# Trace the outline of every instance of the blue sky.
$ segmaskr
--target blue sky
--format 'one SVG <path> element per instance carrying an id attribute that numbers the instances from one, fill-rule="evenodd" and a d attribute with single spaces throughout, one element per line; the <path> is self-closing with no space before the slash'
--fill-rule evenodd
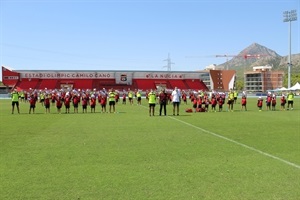
<path id="1" fill-rule="evenodd" d="M 40 70 L 44 69 L 52 70 L 166 70 L 168 53 L 173 63 L 172 70 L 177 71 L 186 71 L 204 69 L 207 65 L 224 63 L 227 58 L 216 58 L 215 55 L 222 54 L 237 54 L 245 48 L 255 42 L 272 49 L 282 56 L 288 55 L 289 49 L 289 24 L 283 22 L 283 11 L 297 9 L 298 16 L 300 11 L 300 0 L 294 0 L 160 0 L 79 0 L 0 0 L 0 60 L 1 64 L 19 70 Z M 300 25 L 298 17 L 297 21 L 292 22 L 292 53 L 300 53 Z"/>

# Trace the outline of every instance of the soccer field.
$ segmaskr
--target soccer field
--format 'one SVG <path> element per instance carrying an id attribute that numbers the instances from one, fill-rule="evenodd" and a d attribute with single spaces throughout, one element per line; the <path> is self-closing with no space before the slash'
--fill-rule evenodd
<path id="1" fill-rule="evenodd" d="M 256 106 L 256 98 L 248 98 L 248 111 L 240 111 L 240 103 L 234 104 L 234 112 L 226 112 L 226 105 L 223 112 L 191 113 L 184 112 L 186 108 L 192 108 L 191 102 L 187 105 L 181 104 L 179 116 L 173 116 L 171 104 L 167 106 L 167 116 L 157 116 L 159 106 L 156 106 L 156 116 L 149 117 L 148 106 L 143 98 L 141 106 L 116 104 L 116 114 L 100 113 L 100 106 L 96 105 L 96 113 L 82 113 L 81 106 L 77 115 L 72 112 L 68 114 L 57 114 L 56 109 L 53 105 L 50 114 L 45 114 L 45 108 L 37 104 L 36 114 L 28 114 L 29 103 L 20 102 L 21 114 L 11 114 L 11 100 L 0 100 L 1 141 L 0 171 L 1 175 L 0 194 L 1 199 L 54 199 L 61 200 L 72 199 L 76 200 L 97 199 L 164 199 L 245 200 L 261 199 L 280 200 L 298 200 L 300 196 L 300 98 L 295 98 L 293 111 L 280 111 L 278 103 L 276 111 L 265 111 L 259 112 Z"/>

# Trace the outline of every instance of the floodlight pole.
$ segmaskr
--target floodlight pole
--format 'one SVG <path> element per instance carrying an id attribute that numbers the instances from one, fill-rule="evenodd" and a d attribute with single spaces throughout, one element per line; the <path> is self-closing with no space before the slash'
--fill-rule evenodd
<path id="1" fill-rule="evenodd" d="M 284 11 L 283 14 L 284 19 L 283 22 L 289 22 L 289 49 L 288 64 L 287 62 L 288 66 L 288 88 L 292 87 L 291 86 L 291 69 L 292 65 L 291 56 L 291 23 L 292 21 L 296 21 L 297 19 L 297 12 L 296 10 L 293 10 L 289 11 Z"/>

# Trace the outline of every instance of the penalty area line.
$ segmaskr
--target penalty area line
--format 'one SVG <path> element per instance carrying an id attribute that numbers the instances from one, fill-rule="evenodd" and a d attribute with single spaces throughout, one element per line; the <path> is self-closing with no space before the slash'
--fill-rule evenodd
<path id="1" fill-rule="evenodd" d="M 243 147 L 252 151 L 256 152 L 265 156 L 279 161 L 296 168 L 300 169 L 300 165 L 298 165 L 294 163 L 288 161 L 278 157 L 262 151 L 250 146 L 244 144 L 231 139 L 218 134 L 212 132 L 199 127 L 186 122 L 178 119 L 175 117 L 168 116 L 170 118 L 188 126 L 192 127 L 206 133 L 211 135 L 217 137 L 235 144 Z"/>

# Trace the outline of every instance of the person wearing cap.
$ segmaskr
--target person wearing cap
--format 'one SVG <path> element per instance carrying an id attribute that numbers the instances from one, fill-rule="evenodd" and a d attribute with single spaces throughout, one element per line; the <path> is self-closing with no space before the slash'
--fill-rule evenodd
<path id="1" fill-rule="evenodd" d="M 50 94 L 46 94 L 44 100 L 44 104 L 46 111 L 45 109 L 45 113 L 50 113 L 50 101 L 51 97 Z"/>
<path id="2" fill-rule="evenodd" d="M 185 92 L 183 92 L 182 97 L 182 99 L 185 105 L 186 104 L 187 106 L 187 96 Z"/>
<path id="3" fill-rule="evenodd" d="M 29 103 L 30 105 L 29 110 L 29 114 L 31 114 L 31 110 L 32 111 L 34 115 L 36 106 L 37 97 L 34 96 L 34 94 L 31 94 L 29 98 Z"/>
<path id="4" fill-rule="evenodd" d="M 80 101 L 80 97 L 79 94 L 75 93 L 74 94 L 72 98 L 73 105 L 74 109 L 74 113 L 78 113 L 78 106 Z"/>
<path id="5" fill-rule="evenodd" d="M 271 102 L 272 110 L 273 111 L 277 110 L 276 109 L 276 106 L 277 102 L 276 95 L 274 94 L 273 93 Z"/>
<path id="6" fill-rule="evenodd" d="M 241 99 L 241 112 L 242 110 L 247 111 L 247 105 L 246 107 L 247 101 L 247 99 L 245 95 L 243 95 Z"/>
<path id="7" fill-rule="evenodd" d="M 96 98 L 94 94 L 92 94 L 90 100 L 91 113 L 95 113 L 96 102 Z"/>
<path id="8" fill-rule="evenodd" d="M 70 106 L 71 98 L 69 94 L 70 93 L 67 93 L 64 98 L 65 112 L 66 113 L 70 113 Z"/>
<path id="9" fill-rule="evenodd" d="M 287 110 L 291 109 L 292 111 L 293 109 L 293 105 L 294 93 L 291 91 L 290 91 L 287 96 Z"/>
<path id="10" fill-rule="evenodd" d="M 83 92 L 82 98 L 81 96 L 81 100 L 82 104 L 81 102 L 82 108 L 83 113 L 87 113 L 87 106 L 89 101 L 89 97 L 85 94 Z"/>
<path id="11" fill-rule="evenodd" d="M 12 104 L 12 114 L 14 114 L 14 109 L 16 105 L 17 109 L 17 110 L 20 115 L 19 104 L 19 95 L 16 89 L 14 89 L 11 94 Z"/>
<path id="12" fill-rule="evenodd" d="M 259 111 L 262 111 L 263 101 L 262 97 L 259 97 L 259 98 L 257 102 L 257 106 L 259 109 Z"/>
<path id="13" fill-rule="evenodd" d="M 122 104 L 126 104 L 126 95 L 125 91 L 123 91 L 122 100 Z"/>
<path id="14" fill-rule="evenodd" d="M 282 95 L 281 100 L 280 98 L 281 106 L 281 110 L 285 110 L 285 108 L 286 100 L 285 95 Z"/>
<path id="15" fill-rule="evenodd" d="M 211 104 L 212 112 L 216 112 L 217 99 L 216 98 L 214 94 L 212 94 L 211 100 Z"/>
<path id="16" fill-rule="evenodd" d="M 272 100 L 271 93 L 268 93 L 266 99 L 266 108 L 267 110 L 271 110 L 271 102 Z"/>
<path id="17" fill-rule="evenodd" d="M 162 89 L 159 95 L 159 100 L 160 106 L 159 113 L 160 117 L 162 113 L 162 109 L 164 112 L 165 117 L 167 114 L 166 110 L 166 106 L 168 99 L 167 93 L 166 93 L 165 89 Z"/>
<path id="18" fill-rule="evenodd" d="M 101 111 L 102 113 L 106 113 L 106 107 L 107 101 L 107 97 L 106 93 L 103 93 L 103 92 L 99 94 L 98 99 L 99 104 L 100 102 L 101 107 Z"/>
<path id="19" fill-rule="evenodd" d="M 62 104 L 63 100 L 60 94 L 57 94 L 55 97 L 56 104 L 57 112 L 58 113 L 60 114 L 61 112 Z"/>
<path id="20" fill-rule="evenodd" d="M 217 100 L 219 107 L 219 112 L 222 112 L 223 109 L 224 99 L 222 96 L 219 96 L 217 99 Z"/>
<path id="21" fill-rule="evenodd" d="M 172 92 L 171 96 L 173 104 L 173 115 L 175 115 L 175 111 L 176 109 L 176 114 L 179 115 L 179 107 L 181 99 L 181 94 L 178 88 L 176 86 Z"/>

